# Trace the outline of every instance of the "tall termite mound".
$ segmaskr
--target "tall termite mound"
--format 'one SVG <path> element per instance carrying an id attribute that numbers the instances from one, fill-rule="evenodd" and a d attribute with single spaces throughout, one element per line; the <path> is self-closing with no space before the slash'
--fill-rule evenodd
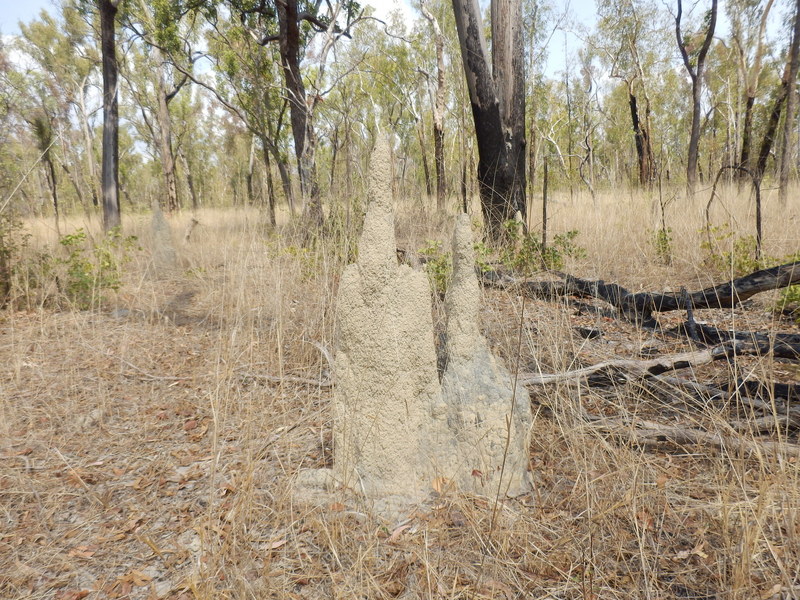
<path id="1" fill-rule="evenodd" d="M 512 376 L 492 354 L 477 325 L 481 291 L 475 274 L 469 217 L 461 215 L 457 222 L 453 238 L 454 272 L 445 303 L 447 315 L 446 366 L 440 382 L 437 367 L 430 287 L 426 275 L 397 262 L 391 194 L 391 166 L 388 142 L 379 139 L 372 157 L 369 184 L 370 201 L 359 246 L 358 261 L 345 269 L 339 288 L 337 311 L 338 336 L 334 406 L 334 480 L 384 506 L 423 500 L 433 490 L 446 488 L 488 495 L 513 496 L 529 491 L 528 448 L 531 411 L 526 389 L 514 389 Z"/>

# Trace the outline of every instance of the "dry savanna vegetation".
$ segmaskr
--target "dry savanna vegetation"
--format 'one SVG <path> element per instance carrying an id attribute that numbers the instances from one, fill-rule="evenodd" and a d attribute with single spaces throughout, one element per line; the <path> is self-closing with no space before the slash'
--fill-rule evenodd
<path id="1" fill-rule="evenodd" d="M 800 469 L 797 424 L 780 398 L 767 398 L 767 410 L 758 410 L 737 395 L 703 401 L 686 388 L 634 379 L 593 385 L 575 380 L 530 388 L 535 416 L 530 452 L 534 492 L 505 502 L 443 490 L 433 502 L 398 522 L 384 522 L 351 496 L 316 503 L 294 493 L 293 476 L 300 470 L 331 465 L 331 382 L 335 382 L 325 351 L 334 352 L 337 282 L 343 267 L 356 253 L 357 229 L 339 223 L 312 241 L 282 214 L 277 229 L 265 227 L 263 213 L 241 208 L 170 215 L 177 267 L 161 267 L 149 214 L 125 216 L 124 237 L 106 255 L 121 269 L 118 285 L 69 294 L 71 253 L 101 244 L 100 225 L 74 217 L 62 223 L 62 234 L 84 229 L 89 239 L 60 245 L 49 220 L 26 220 L 21 228 L 29 237 L 19 253 L 11 300 L 0 316 L 0 409 L 0 596 L 7 598 L 282 598 L 592 599 L 647 598 L 784 599 L 800 597 Z M 654 198 L 640 192 L 555 198 L 550 207 L 550 232 L 580 231 L 574 242 L 586 251 L 564 256 L 563 269 L 577 276 L 617 282 L 631 290 L 699 289 L 726 280 L 719 258 L 754 229 L 749 198 L 733 189 L 724 191 L 712 217 L 733 234 L 703 250 L 700 229 L 705 201 L 670 205 L 669 265 L 653 236 Z M 482 316 L 485 337 L 514 373 L 558 373 L 610 359 L 639 359 L 697 349 L 686 337 L 668 334 L 686 315 L 662 312 L 657 330 L 639 329 L 598 300 L 566 298 L 559 302 L 525 298 L 513 289 L 484 288 Z M 681 372 L 682 378 L 721 387 L 741 377 L 790 384 L 800 379 L 797 361 L 764 356 L 739 356 Z M 769 291 L 733 309 L 697 310 L 695 318 L 725 329 L 800 333 L 792 318 L 775 310 L 780 295 Z M 453 218 L 437 216 L 426 203 L 404 199 L 398 206 L 398 244 L 410 255 L 440 239 L 446 252 Z M 785 209 L 765 191 L 764 251 L 775 258 L 798 252 L 798 203 Z M 718 443 L 692 443 L 665 435 L 642 436 L 642 424 L 689 428 L 715 435 Z M 182 235 L 192 216 L 199 221 L 187 242 Z M 602 335 L 585 340 L 577 328 L 597 330 Z"/>

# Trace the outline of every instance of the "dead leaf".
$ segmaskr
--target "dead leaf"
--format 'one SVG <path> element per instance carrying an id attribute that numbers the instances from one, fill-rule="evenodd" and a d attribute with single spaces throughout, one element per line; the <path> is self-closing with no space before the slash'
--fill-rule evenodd
<path id="1" fill-rule="evenodd" d="M 647 510 L 643 509 L 636 514 L 636 518 L 639 525 L 643 530 L 652 530 L 654 522 L 653 518 Z"/>
<path id="2" fill-rule="evenodd" d="M 82 546 L 77 546 L 70 550 L 67 554 L 70 556 L 87 559 L 92 557 L 96 552 L 99 546 L 95 545 L 80 545 Z"/>
<path id="3" fill-rule="evenodd" d="M 53 600 L 80 600 L 84 598 L 89 595 L 90 591 L 88 590 L 63 590 L 56 593 Z"/>
<path id="4" fill-rule="evenodd" d="M 669 476 L 665 474 L 661 474 L 656 480 L 656 484 L 659 489 L 663 489 L 665 487 L 666 483 L 669 479 Z"/>
<path id="5" fill-rule="evenodd" d="M 403 532 L 411 527 L 409 524 L 408 524 L 397 527 L 387 539 L 387 543 L 395 543 L 399 539 Z"/>
<path id="6" fill-rule="evenodd" d="M 286 544 L 288 540 L 284 539 L 280 539 L 272 542 L 268 545 L 268 549 L 273 550 L 280 548 Z"/>
<path id="7" fill-rule="evenodd" d="M 702 550 L 705 543 L 706 542 L 702 541 L 701 542 L 697 544 L 695 548 L 691 551 L 691 553 L 701 558 L 701 559 L 705 559 L 708 558 L 708 554 L 704 552 Z"/>
<path id="8" fill-rule="evenodd" d="M 761 600 L 767 600 L 781 593 L 782 589 L 782 584 L 778 583 L 771 588 L 760 595 Z"/>
<path id="9" fill-rule="evenodd" d="M 450 480 L 444 477 L 438 477 L 433 480 L 432 485 L 433 489 L 438 493 L 441 494 L 450 486 L 451 482 Z"/>
<path id="10" fill-rule="evenodd" d="M 80 486 L 97 483 L 97 479 L 96 475 L 83 468 L 74 469 L 70 468 L 66 477 L 66 481 L 73 485 Z"/>
<path id="11" fill-rule="evenodd" d="M 129 533 L 136 529 L 143 520 L 142 517 L 134 517 L 126 522 L 122 529 L 123 532 Z"/>
<path id="12" fill-rule="evenodd" d="M 193 419 L 190 419 L 184 423 L 184 430 L 188 432 L 197 428 L 198 424 L 197 420 Z"/>
<path id="13" fill-rule="evenodd" d="M 143 587 L 148 585 L 151 580 L 152 582 L 152 577 L 148 576 L 148 575 L 137 570 L 131 572 L 133 578 L 131 582 L 138 587 Z"/>
<path id="14" fill-rule="evenodd" d="M 346 507 L 341 503 L 337 502 L 334 502 L 329 506 L 329 510 L 333 512 L 340 512 L 344 511 Z"/>

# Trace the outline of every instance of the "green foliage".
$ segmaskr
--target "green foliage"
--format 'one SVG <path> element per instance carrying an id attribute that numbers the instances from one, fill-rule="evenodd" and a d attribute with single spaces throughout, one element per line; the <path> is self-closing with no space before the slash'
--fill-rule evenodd
<path id="1" fill-rule="evenodd" d="M 476 242 L 473 247 L 475 253 L 476 265 L 483 274 L 493 269 L 488 259 L 491 257 L 491 250 L 484 242 Z"/>
<path id="2" fill-rule="evenodd" d="M 671 265 L 672 263 L 673 252 L 672 243 L 673 241 L 671 228 L 659 228 L 661 229 L 651 231 L 650 242 L 655 252 L 658 259 L 666 265 Z"/>
<path id="3" fill-rule="evenodd" d="M 797 324 L 800 324 L 800 285 L 793 285 L 781 290 L 778 301 L 776 303 L 775 309 L 780 313 L 791 316 Z M 780 264 L 784 264 L 797 261 L 800 261 L 800 252 L 789 255 L 780 260 Z"/>
<path id="4" fill-rule="evenodd" d="M 0 215 L 0 307 L 5 306 L 9 299 L 12 289 L 12 279 L 16 264 L 22 252 L 27 245 L 30 235 L 24 232 L 22 222 L 7 215 Z"/>
<path id="5" fill-rule="evenodd" d="M 428 240 L 423 247 L 418 250 L 418 254 L 424 259 L 426 273 L 427 273 L 432 287 L 437 294 L 444 295 L 451 277 L 453 266 L 451 252 L 443 252 L 442 242 L 435 240 Z"/>
<path id="6" fill-rule="evenodd" d="M 754 236 L 735 236 L 727 223 L 721 226 L 714 226 L 700 231 L 708 238 L 700 245 L 707 253 L 706 261 L 711 267 L 724 274 L 736 277 L 743 276 L 764 268 L 800 261 L 800 252 L 780 258 L 764 256 L 759 260 L 755 259 L 756 240 Z M 794 285 L 782 289 L 773 309 L 777 312 L 791 316 L 800 324 L 800 285 Z"/>
<path id="7" fill-rule="evenodd" d="M 542 248 L 541 240 L 538 233 L 524 233 L 519 222 L 511 220 L 504 223 L 505 233 L 508 243 L 505 249 L 501 252 L 500 259 L 505 266 L 515 271 L 528 275 L 532 274 L 542 269 L 563 269 L 566 258 L 582 259 L 586 257 L 586 252 L 584 248 L 578 245 L 575 241 L 579 234 L 579 230 L 571 230 L 564 233 L 555 235 L 553 241 L 546 248 Z"/>
<path id="8" fill-rule="evenodd" d="M 75 232 L 63 236 L 59 242 L 67 251 L 67 257 L 58 259 L 54 262 L 65 269 L 65 278 L 61 285 L 62 291 L 73 304 L 80 309 L 90 309 L 103 300 L 103 291 L 108 290 L 118 290 L 121 285 L 122 268 L 130 259 L 130 251 L 137 249 L 135 236 L 122 237 L 119 229 L 112 229 L 101 242 L 95 245 L 88 243 L 86 234 L 81 228 Z"/>
<path id="9" fill-rule="evenodd" d="M 779 312 L 791 316 L 797 324 L 800 324 L 800 285 L 795 285 L 783 289 L 776 304 L 776 308 Z"/>
<path id="10" fill-rule="evenodd" d="M 771 261 L 765 257 L 760 260 L 756 260 L 756 240 L 754 236 L 735 236 L 727 223 L 720 226 L 711 226 L 700 231 L 706 238 L 701 244 L 701 248 L 707 252 L 706 261 L 710 267 L 722 273 L 742 276 L 760 269 L 764 267 L 766 263 Z"/>

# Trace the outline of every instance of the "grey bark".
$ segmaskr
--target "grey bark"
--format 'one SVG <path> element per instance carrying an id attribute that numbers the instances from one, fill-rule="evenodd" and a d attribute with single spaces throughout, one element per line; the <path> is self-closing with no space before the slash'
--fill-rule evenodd
<path id="1" fill-rule="evenodd" d="M 300 32 L 297 0 L 275 0 L 279 26 L 279 46 L 290 110 L 290 118 L 300 179 L 301 191 L 308 203 L 307 212 L 312 224 L 320 226 L 324 218 L 317 179 L 315 157 L 316 137 L 300 68 Z"/>
<path id="2" fill-rule="evenodd" d="M 163 61 L 159 48 L 153 47 L 155 61 L 159 70 L 158 77 L 158 122 L 160 157 L 164 179 L 166 195 L 166 207 L 169 212 L 174 212 L 180 208 L 175 171 L 175 163 L 172 142 L 172 135 L 171 118 L 168 104 L 174 94 L 167 90 L 167 84 L 164 76 Z"/>
<path id="3" fill-rule="evenodd" d="M 115 19 L 119 0 L 98 0 L 97 4 L 100 15 L 103 86 L 103 111 L 102 183 L 103 223 L 105 232 L 121 225 L 119 194 L 119 157 L 118 148 L 119 144 L 118 87 L 118 68 L 115 44 Z"/>
<path id="4" fill-rule="evenodd" d="M 781 204 L 785 206 L 787 200 L 790 169 L 795 147 L 794 135 L 797 94 L 796 86 L 799 66 L 800 66 L 800 0 L 795 2 L 795 14 L 792 41 L 789 55 L 788 72 L 788 91 L 785 114 L 783 140 L 781 151 L 779 178 L 779 197 Z"/>
<path id="5" fill-rule="evenodd" d="M 711 13 L 708 27 L 701 47 L 697 55 L 696 64 L 692 64 L 681 30 L 682 8 L 682 0 L 678 0 L 678 7 L 675 22 L 676 38 L 683 62 L 692 82 L 692 117 L 687 162 L 687 193 L 690 197 L 694 195 L 697 178 L 697 171 L 701 113 L 701 104 L 702 82 L 706 59 L 713 37 L 716 25 L 718 0 L 712 0 Z"/>
<path id="6" fill-rule="evenodd" d="M 429 22 L 433 29 L 436 48 L 437 66 L 437 77 L 435 99 L 433 103 L 434 157 L 437 181 L 437 210 L 442 213 L 445 207 L 446 185 L 446 180 L 444 160 L 444 116 L 446 89 L 445 76 L 444 47 L 444 36 L 437 20 L 422 2 L 421 9 L 423 15 Z"/>

